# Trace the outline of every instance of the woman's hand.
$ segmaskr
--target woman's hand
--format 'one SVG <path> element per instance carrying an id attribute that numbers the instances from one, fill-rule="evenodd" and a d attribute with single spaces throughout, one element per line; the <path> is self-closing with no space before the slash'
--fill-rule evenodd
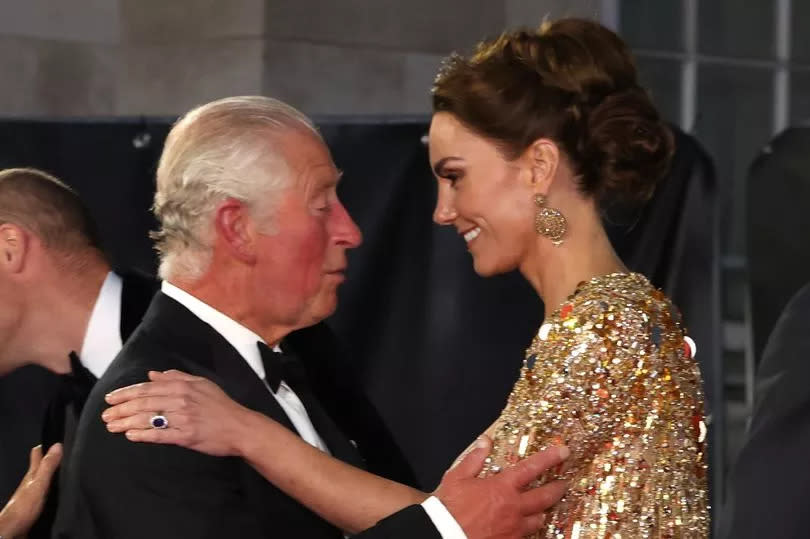
<path id="1" fill-rule="evenodd" d="M 54 444 L 43 458 L 42 454 L 42 447 L 38 446 L 32 449 L 30 456 L 30 464 L 27 473 L 7 504 L 0 513 L 0 536 L 10 539 L 24 536 L 30 529 L 41 513 L 53 475 L 57 469 L 62 457 L 62 444 Z"/>
<path id="2" fill-rule="evenodd" d="M 107 394 L 106 401 L 112 406 L 104 411 L 102 415 L 109 431 L 117 433 L 123 432 L 130 441 L 179 445 L 183 447 L 215 456 L 242 456 L 242 444 L 250 438 L 250 420 L 255 413 L 232 400 L 215 384 L 207 379 L 172 370 L 164 373 L 152 371 L 148 373 L 150 381 L 122 388 Z M 162 415 L 167 419 L 168 427 L 160 429 L 152 427 L 150 419 L 156 415 Z"/>

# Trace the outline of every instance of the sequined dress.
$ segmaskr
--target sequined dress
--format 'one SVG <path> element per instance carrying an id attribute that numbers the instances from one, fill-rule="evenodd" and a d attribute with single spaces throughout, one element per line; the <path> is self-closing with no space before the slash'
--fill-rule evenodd
<path id="1" fill-rule="evenodd" d="M 561 478 L 571 485 L 564 499 L 548 513 L 544 529 L 531 538 L 707 538 L 709 522 L 707 501 L 705 427 L 700 373 L 682 329 L 678 310 L 640 274 L 622 273 L 598 277 L 579 285 L 576 292 L 543 324 L 526 353 L 526 359 L 503 412 L 491 430 L 494 446 L 482 475 L 493 474 L 546 447 L 565 443 L 573 451 L 564 468 L 549 473 L 540 482 Z"/>

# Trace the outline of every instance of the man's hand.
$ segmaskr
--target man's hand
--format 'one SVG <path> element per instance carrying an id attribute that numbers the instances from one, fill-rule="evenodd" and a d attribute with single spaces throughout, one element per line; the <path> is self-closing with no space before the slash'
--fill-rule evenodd
<path id="1" fill-rule="evenodd" d="M 517 539 L 540 529 L 544 522 L 544 512 L 560 500 L 567 489 L 567 483 L 557 481 L 527 490 L 527 485 L 551 468 L 563 462 L 570 455 L 567 447 L 553 447 L 530 457 L 496 475 L 481 479 L 477 477 L 491 449 L 491 440 L 483 435 L 476 444 L 477 447 L 447 472 L 435 493 L 462 528 L 469 539 Z"/>
<path id="2" fill-rule="evenodd" d="M 54 473 L 58 467 L 62 457 L 62 444 L 55 444 L 49 450 L 45 457 L 42 456 L 42 447 L 38 446 L 32 449 L 30 456 L 30 463 L 28 471 L 13 495 L 7 504 L 0 513 L 0 535 L 5 539 L 12 539 L 26 534 L 39 516 L 43 508 L 46 496 Z"/>

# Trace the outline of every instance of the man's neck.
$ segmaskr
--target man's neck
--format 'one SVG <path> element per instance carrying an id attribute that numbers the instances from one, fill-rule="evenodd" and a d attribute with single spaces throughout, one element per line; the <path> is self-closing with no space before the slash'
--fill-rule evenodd
<path id="1" fill-rule="evenodd" d="M 238 279 L 218 279 L 208 276 L 193 282 L 177 278 L 169 278 L 167 281 L 255 333 L 271 346 L 277 344 L 288 334 L 296 328 L 279 324 L 273 324 L 263 323 L 251 308 L 252 302 L 247 296 L 247 292 L 240 287 Z"/>
<path id="2" fill-rule="evenodd" d="M 110 270 L 106 263 L 95 263 L 83 269 L 81 275 L 69 276 L 33 291 L 26 315 L 27 336 L 21 340 L 28 349 L 21 351 L 27 363 L 37 364 L 56 373 L 65 373 L 70 371 L 69 353 L 73 351 L 80 352 L 83 344 L 92 312 L 104 282 Z"/>

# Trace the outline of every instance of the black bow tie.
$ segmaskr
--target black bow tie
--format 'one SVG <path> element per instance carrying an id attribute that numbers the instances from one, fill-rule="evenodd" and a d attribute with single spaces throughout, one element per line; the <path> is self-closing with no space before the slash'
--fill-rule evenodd
<path id="1" fill-rule="evenodd" d="M 81 363 L 78 356 L 75 352 L 71 351 L 69 355 L 71 367 L 71 372 L 60 376 L 63 389 L 66 393 L 67 398 L 81 410 L 89 394 L 98 379 Z"/>
<path id="2" fill-rule="evenodd" d="M 93 374 L 83 366 L 75 352 L 69 352 L 71 368 L 70 372 L 59 376 L 59 389 L 53 400 L 49 404 L 43 427 L 43 450 L 47 450 L 53 443 L 65 441 L 65 426 L 68 407 L 72 407 L 72 413 L 78 418 L 87 399 L 93 387 L 97 380 Z"/>
<path id="3" fill-rule="evenodd" d="M 265 379 L 273 394 L 277 392 L 282 380 L 294 387 L 303 381 L 306 377 L 303 365 L 300 362 L 297 357 L 292 354 L 276 351 L 263 342 L 257 342 L 263 364 L 265 371 Z"/>

